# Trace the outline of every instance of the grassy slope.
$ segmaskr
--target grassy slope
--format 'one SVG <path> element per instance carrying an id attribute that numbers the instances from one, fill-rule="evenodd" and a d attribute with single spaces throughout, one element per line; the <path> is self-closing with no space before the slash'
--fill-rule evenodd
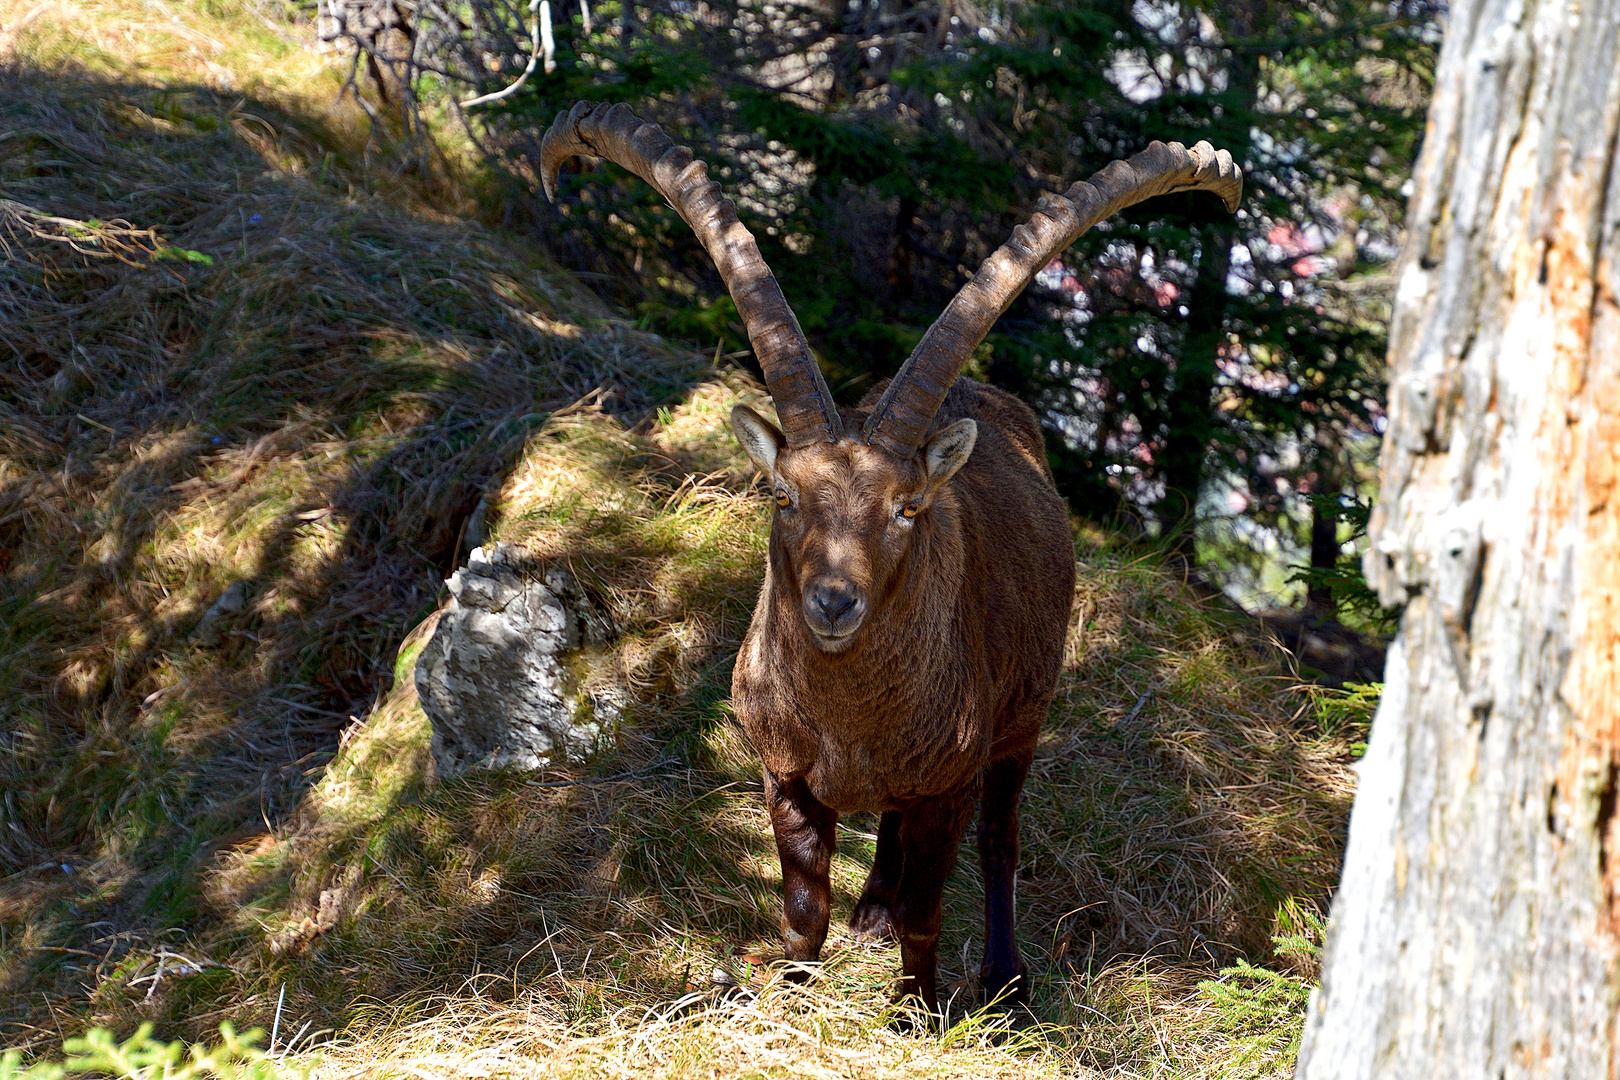
<path id="1" fill-rule="evenodd" d="M 620 325 L 535 253 L 434 208 L 455 205 L 449 184 L 390 179 L 389 152 L 332 102 L 341 75 L 285 26 L 183 6 L 61 5 L 16 26 L 35 6 L 0 0 L 0 49 L 27 62 L 0 75 L 0 196 L 63 218 L 126 219 L 214 262 L 118 265 L 22 236 L 0 268 L 0 781 L 0 1020 L 5 1042 L 42 1048 L 92 1022 L 197 1037 L 224 1019 L 268 1024 L 283 986 L 289 1030 L 338 1029 L 323 1075 L 464 1074 L 471 1059 L 521 1075 L 988 1075 L 1095 1068 L 1128 1076 L 1285 1072 L 1310 959 L 1272 953 L 1271 936 L 1305 929 L 1334 879 L 1361 709 L 1294 688 L 1151 562 L 1126 557 L 1104 537 L 1083 535 L 1072 654 L 1026 798 L 1021 931 L 1046 1027 L 1009 1042 L 971 1022 L 936 1040 L 899 1036 L 881 1021 L 894 955 L 834 946 L 826 979 L 810 992 L 761 989 L 775 944 L 776 872 L 752 760 L 725 712 L 730 658 L 756 591 L 766 517 L 720 419 L 747 384 L 713 377 L 631 431 L 602 405 L 634 421 L 702 365 Z M 627 631 L 595 673 L 639 691 L 617 744 L 584 773 L 479 776 L 433 785 L 408 673 L 444 572 L 463 554 L 463 521 L 487 492 L 496 536 L 571 565 Z M 947 896 L 947 976 L 970 992 L 977 913 L 971 848 Z M 871 853 L 871 822 L 854 818 L 841 838 L 835 896 L 847 912 Z M 717 966 L 752 990 L 717 991 Z M 1233 973 L 1245 956 L 1283 974 Z M 241 608 L 204 617 L 228 593 Z"/>
<path id="2" fill-rule="evenodd" d="M 0 72 L 0 183 L 7 201 L 0 280 L 0 728 L 0 859 L 14 875 L 0 885 L 5 1020 L 49 1019 L 35 990 L 69 994 L 85 977 L 73 952 L 93 938 L 189 924 L 199 913 L 198 872 L 215 851 L 290 813 L 344 726 L 386 688 L 402 634 L 432 609 L 442 576 L 460 553 L 463 520 L 547 415 L 606 385 L 619 406 L 643 410 L 705 366 L 615 321 L 533 251 L 430 208 L 408 182 L 392 181 L 348 111 L 329 111 L 341 73 L 252 16 L 226 23 L 190 9 L 0 6 L 4 36 L 34 62 Z M 33 212 L 83 220 L 125 219 L 212 263 L 83 258 L 61 243 L 27 235 Z M 240 610 L 204 616 L 224 596 Z"/>

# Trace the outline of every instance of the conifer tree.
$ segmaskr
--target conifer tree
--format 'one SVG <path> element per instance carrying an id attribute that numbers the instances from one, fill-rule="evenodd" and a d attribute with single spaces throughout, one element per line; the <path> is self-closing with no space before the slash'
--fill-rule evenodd
<path id="1" fill-rule="evenodd" d="M 1237 219 L 1189 197 L 1148 203 L 1089 233 L 1006 313 L 970 370 L 1020 394 L 1042 413 L 1059 482 L 1081 514 L 1133 521 L 1230 577 L 1271 558 L 1260 541 L 1270 535 L 1312 555 L 1315 601 L 1331 605 L 1344 516 L 1366 485 L 1381 405 L 1382 303 L 1377 271 L 1391 258 L 1436 45 L 1435 12 L 1422 0 L 1201 3 L 917 0 L 714 0 L 592 5 L 592 27 L 564 0 L 556 24 L 558 70 L 473 116 L 472 128 L 513 174 L 524 175 L 536 140 L 557 110 L 581 98 L 626 101 L 692 147 L 733 195 L 842 395 L 851 399 L 894 370 L 945 302 L 1041 197 L 1156 139 L 1215 142 L 1242 161 L 1248 188 Z M 657 196 L 608 165 L 575 175 L 557 212 L 519 196 L 505 214 L 531 220 L 570 264 L 590 272 L 662 331 L 705 344 L 744 345 L 728 301 L 705 257 Z M 445 75 L 497 86 L 525 60 L 527 31 L 520 8 L 476 0 L 477 21 L 439 25 L 432 54 Z"/>

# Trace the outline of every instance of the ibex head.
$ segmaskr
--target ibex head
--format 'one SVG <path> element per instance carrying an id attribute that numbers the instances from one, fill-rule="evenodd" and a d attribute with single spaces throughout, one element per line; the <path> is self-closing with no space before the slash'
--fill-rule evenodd
<path id="1" fill-rule="evenodd" d="M 1227 153 L 1202 142 L 1192 148 L 1155 142 L 1127 161 L 1117 161 L 1044 204 L 979 270 L 930 328 L 867 416 L 859 436 L 847 434 L 810 347 L 754 240 L 702 163 L 625 106 L 581 103 L 557 118 L 541 144 L 541 175 L 549 198 L 562 163 L 581 153 L 605 157 L 634 172 L 656 188 L 691 226 L 714 260 L 743 321 L 780 419 L 780 429 L 745 406 L 733 411 L 733 429 L 756 466 L 771 480 L 777 509 L 772 532 L 773 571 L 789 575 L 812 638 L 826 652 L 847 648 L 869 615 L 892 599 L 914 545 L 928 533 L 937 501 L 949 498 L 949 481 L 968 459 L 978 432 L 968 419 L 928 433 L 945 395 L 997 318 L 1041 269 L 1099 220 L 1150 196 L 1185 190 L 1211 190 L 1235 210 L 1242 179 Z"/>
<path id="2" fill-rule="evenodd" d="M 732 412 L 732 428 L 755 466 L 769 479 L 776 508 L 772 534 L 773 571 L 782 579 L 779 586 L 798 599 L 813 642 L 824 651 L 840 651 L 852 644 L 868 615 L 892 599 L 902 586 L 909 556 L 920 532 L 927 532 L 935 522 L 931 513 L 935 501 L 948 495 L 948 482 L 968 459 L 978 434 L 974 419 L 961 419 L 937 431 L 917 453 L 903 458 L 850 437 L 791 449 L 783 433 L 747 405 L 738 405 Z"/>

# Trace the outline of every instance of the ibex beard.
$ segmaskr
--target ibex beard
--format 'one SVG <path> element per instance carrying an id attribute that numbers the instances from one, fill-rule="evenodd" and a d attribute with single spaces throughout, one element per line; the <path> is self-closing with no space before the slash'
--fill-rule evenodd
<path id="1" fill-rule="evenodd" d="M 775 505 L 766 578 L 733 675 L 734 710 L 763 763 L 765 794 L 782 866 L 785 952 L 800 976 L 819 958 L 830 924 L 830 872 L 839 814 L 863 809 L 880 813 L 875 862 L 849 923 L 857 935 L 898 940 L 902 965 L 900 992 L 937 1013 L 937 951 L 942 893 L 975 806 L 986 907 L 981 985 L 993 1001 L 1027 1002 L 1027 980 L 1015 937 L 1014 903 L 1020 793 L 1059 674 L 1074 583 L 1074 554 L 1067 514 L 1047 468 L 1040 425 L 1029 408 L 1007 394 L 959 376 L 973 350 L 1032 277 L 1101 217 L 1153 195 L 1182 190 L 1211 190 L 1235 210 L 1242 180 L 1225 151 L 1159 143 L 1052 198 L 995 253 L 945 309 L 894 378 L 851 410 L 836 407 L 802 330 L 734 207 L 691 154 L 625 107 L 581 103 L 558 117 L 541 144 L 541 177 L 550 197 L 562 162 L 582 153 L 607 157 L 651 183 L 687 221 L 716 262 L 750 338 L 781 426 L 743 406 L 733 411 L 733 430 L 771 489 Z"/>

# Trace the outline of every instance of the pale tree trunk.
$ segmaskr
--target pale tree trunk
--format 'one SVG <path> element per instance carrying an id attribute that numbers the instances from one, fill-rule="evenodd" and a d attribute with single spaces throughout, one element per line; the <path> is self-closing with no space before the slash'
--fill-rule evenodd
<path id="1" fill-rule="evenodd" d="M 1620 756 L 1620 497 L 1615 488 L 1620 439 L 1620 168 L 1614 167 L 1620 104 L 1620 0 L 1460 0 L 1451 9 L 1401 265 L 1390 355 L 1390 415 L 1367 574 L 1386 604 L 1406 603 L 1359 782 L 1341 888 L 1334 906 L 1322 984 L 1308 1018 L 1297 1077 L 1491 1078 L 1617 1076 L 1616 1007 L 1620 1000 L 1620 837 L 1614 823 Z"/>

